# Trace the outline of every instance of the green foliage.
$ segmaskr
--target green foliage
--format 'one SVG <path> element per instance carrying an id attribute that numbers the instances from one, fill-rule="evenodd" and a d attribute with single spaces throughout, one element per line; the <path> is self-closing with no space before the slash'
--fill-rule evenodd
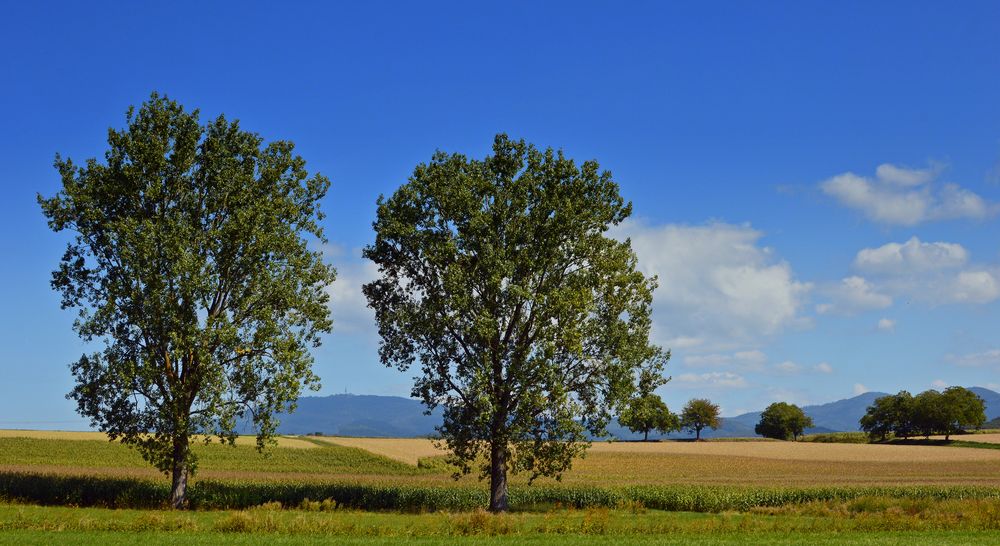
<path id="1" fill-rule="evenodd" d="M 943 392 L 932 390 L 925 391 L 914 397 L 904 390 L 894 395 L 877 398 L 860 421 L 861 428 L 873 439 L 887 440 L 890 434 L 904 439 L 917 434 L 927 437 L 936 434 L 944 434 L 947 440 L 953 434 L 962 432 L 970 428 L 980 429 L 986 421 L 984 401 L 973 392 L 961 387 L 949 387 Z"/>
<path id="2" fill-rule="evenodd" d="M 866 413 L 860 420 L 860 428 L 868 434 L 871 439 L 877 439 L 886 440 L 890 434 L 905 438 L 910 436 L 914 433 L 915 421 L 914 423 L 915 413 L 914 399 L 908 391 L 901 391 L 897 394 L 878 398 L 867 409 Z"/>
<path id="3" fill-rule="evenodd" d="M 762 413 L 760 421 L 755 427 L 755 433 L 765 437 L 783 440 L 797 440 L 805 428 L 813 426 L 813 422 L 811 418 L 805 415 L 801 408 L 796 405 L 782 402 L 771 403 Z"/>
<path id="4" fill-rule="evenodd" d="M 707 399 L 691 399 L 684 408 L 680 417 L 680 423 L 682 427 L 696 433 L 696 439 L 700 439 L 700 433 L 705 427 L 714 429 L 719 428 L 721 424 L 720 410 L 718 405 L 712 403 Z"/>
<path id="5" fill-rule="evenodd" d="M 863 432 L 835 432 L 833 433 L 827 433 L 809 434 L 801 436 L 801 441 L 819 443 L 836 443 L 863 444 L 869 442 L 869 436 Z"/>
<path id="6" fill-rule="evenodd" d="M 939 501 L 927 499 L 895 499 L 880 497 L 861 497 L 844 501 L 816 501 L 798 505 L 754 508 L 745 513 L 704 513 L 651 511 L 637 504 L 613 508 L 562 508 L 541 513 L 527 512 L 499 516 L 481 511 L 409 514 L 314 508 L 320 502 L 290 509 L 274 503 L 237 511 L 214 510 L 183 513 L 145 510 L 112 510 L 100 508 L 71 508 L 0 504 L 0 529 L 6 542 L 21 544 L 71 543 L 100 545 L 125 543 L 162 544 L 190 543 L 195 544 L 312 544 L 316 543 L 381 544 L 405 540 L 409 544 L 469 544 L 523 542 L 534 544 L 595 544 L 612 540 L 645 544 L 833 544 L 852 543 L 877 544 L 989 544 L 995 541 L 1000 503 L 990 500 Z M 505 540 L 487 538 L 511 537 Z"/>
<path id="7" fill-rule="evenodd" d="M 662 434 L 666 434 L 672 431 L 680 430 L 680 418 L 671 412 L 660 396 L 650 393 L 632 398 L 621 412 L 618 419 L 620 424 L 635 432 L 640 432 L 644 434 L 644 440 L 648 440 L 649 431 L 656 430 Z"/>
<path id="8" fill-rule="evenodd" d="M 612 410 L 632 395 L 644 368 L 657 376 L 669 356 L 649 344 L 650 308 L 655 281 L 640 274 L 630 243 L 605 236 L 608 229 L 630 216 L 632 206 L 623 200 L 611 175 L 592 160 L 578 165 L 553 149 L 542 150 L 499 134 L 493 144 L 493 155 L 480 160 L 440 152 L 416 168 L 408 182 L 387 199 L 379 197 L 375 241 L 363 254 L 379 266 L 380 277 L 363 287 L 369 303 L 375 311 L 381 337 L 380 356 L 383 364 L 405 370 L 416 364 L 421 368 L 412 392 L 430 408 L 445 406 L 440 434 L 464 474 L 480 460 L 493 485 L 492 509 L 503 509 L 507 471 L 559 477 L 587 447 L 587 431 L 602 436 Z"/>
<path id="9" fill-rule="evenodd" d="M 289 141 L 275 141 L 265 145 L 263 139 L 221 116 L 202 126 L 197 113 L 154 93 L 139 110 L 128 109 L 126 130 L 109 130 L 104 164 L 90 158 L 81 166 L 57 156 L 55 164 L 62 178 L 62 189 L 52 198 L 37 197 L 52 230 L 75 233 L 51 282 L 62 295 L 62 307 L 80 309 L 75 329 L 85 341 L 104 340 L 104 351 L 84 356 L 71 367 L 77 385 L 69 395 L 94 426 L 138 450 L 144 458 L 165 473 L 173 473 L 176 487 L 196 466 L 188 443 L 192 434 L 212 435 L 232 443 L 238 416 L 252 417 L 261 449 L 277 426 L 272 413 L 293 408 L 303 386 L 318 387 L 310 351 L 331 328 L 325 287 L 334 280 L 335 271 L 322 262 L 320 253 L 308 250 L 305 235 L 323 241 L 318 205 L 330 183 L 320 175 L 309 176 Z"/>

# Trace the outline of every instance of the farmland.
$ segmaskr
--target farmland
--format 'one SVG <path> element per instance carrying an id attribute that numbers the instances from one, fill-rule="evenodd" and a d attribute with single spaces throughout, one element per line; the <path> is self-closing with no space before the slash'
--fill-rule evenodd
<path id="1" fill-rule="evenodd" d="M 132 451 L 97 434 L 0 431 L 0 494 L 8 504 L 0 504 L 0 542 L 43 543 L 58 537 L 82 543 L 113 543 L 138 531 L 152 544 L 183 538 L 187 542 L 281 543 L 334 537 L 356 541 L 403 538 L 432 543 L 474 538 L 497 541 L 530 539 L 548 543 L 597 541 L 609 534 L 633 542 L 668 537 L 680 544 L 695 537 L 722 545 L 750 539 L 757 543 L 838 542 L 847 537 L 872 543 L 896 543 L 902 531 L 912 533 L 912 543 L 989 542 L 1000 525 L 1000 450 L 930 446 L 769 442 L 705 442 L 597 443 L 560 481 L 541 479 L 529 486 L 525 475 L 515 476 L 510 494 L 516 513 L 497 518 L 475 511 L 486 502 L 486 486 L 471 475 L 454 482 L 441 452 L 428 440 L 319 437 L 282 438 L 263 455 L 256 452 L 251 439 L 241 438 L 236 446 L 196 445 L 200 466 L 191 489 L 193 512 L 153 511 L 167 495 L 168 482 Z"/>

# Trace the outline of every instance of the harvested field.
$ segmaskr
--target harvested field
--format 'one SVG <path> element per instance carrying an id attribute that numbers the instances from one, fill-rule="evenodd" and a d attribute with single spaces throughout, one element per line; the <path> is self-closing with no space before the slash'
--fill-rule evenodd
<path id="1" fill-rule="evenodd" d="M 990 433 L 956 435 L 950 437 L 951 440 L 955 440 L 971 442 L 987 443 L 1000 444 L 1000 433 L 990 432 Z M 931 439 L 942 440 L 946 437 L 943 436 L 932 436 Z"/>
<path id="2" fill-rule="evenodd" d="M 0 429 L 0 438 L 22 438 L 68 440 L 95 440 L 108 441 L 107 434 L 97 432 L 57 431 Z M 280 436 L 275 438 L 279 447 L 298 448 L 306 449 L 319 447 L 314 443 L 297 437 Z M 241 436 L 236 439 L 236 444 L 242 446 L 256 446 L 256 438 L 252 436 Z M 212 440 L 217 443 L 217 438 Z M 194 441 L 201 441 L 196 438 Z"/>
<path id="3" fill-rule="evenodd" d="M 1000 451 L 954 447 L 863 444 L 837 444 L 774 442 L 602 442 L 593 444 L 585 458 L 575 461 L 572 469 L 563 475 L 563 483 L 576 485 L 645 484 L 763 485 L 812 486 L 818 485 L 959 484 L 1000 485 Z M 327 438 L 331 444 L 356 447 L 410 464 L 421 457 L 441 454 L 429 439 Z M 524 482 L 525 476 L 512 477 L 514 483 Z"/>
<path id="4" fill-rule="evenodd" d="M 958 449 L 944 450 L 937 446 L 907 446 L 872 444 L 830 444 L 795 442 L 604 442 L 592 444 L 591 452 L 637 453 L 744 457 L 785 460 L 810 461 L 859 462 L 931 462 L 1000 461 L 1000 453 L 986 450 Z M 970 435 L 961 439 L 974 437 Z"/>
<path id="5" fill-rule="evenodd" d="M 437 448 L 432 440 L 422 439 L 363 438 L 341 437 L 316 437 L 317 440 L 341 446 L 358 448 L 409 464 L 416 465 L 421 458 L 445 455 L 446 451 Z"/>
<path id="6" fill-rule="evenodd" d="M 874 444 L 843 444 L 758 441 L 739 442 L 595 442 L 588 451 L 589 456 L 605 453 L 693 456 L 754 458 L 793 461 L 889 463 L 956 462 L 985 461 L 1000 463 L 1000 451 L 965 449 L 943 449 L 937 446 L 909 446 Z M 419 458 L 444 454 L 430 440 L 422 439 L 347 438 L 332 437 L 319 439 L 339 445 L 359 448 L 414 465 Z M 979 437 L 993 437 L 995 441 L 1000 442 L 1000 434 L 992 435 L 963 435 L 963 440 Z"/>
<path id="7" fill-rule="evenodd" d="M 598 442 L 561 477 L 564 484 L 574 486 L 697 485 L 814 487 L 819 486 L 966 485 L 1000 486 L 1000 450 L 942 446 L 768 442 Z M 455 482 L 450 477 L 452 469 L 438 459 L 426 468 L 415 468 L 421 458 L 444 457 L 429 439 L 311 437 L 284 439 L 285 444 L 312 444 L 316 449 L 273 448 L 264 456 L 248 446 L 196 446 L 200 457 L 198 479 L 310 482 L 386 483 L 437 486 L 484 486 L 473 474 Z M 91 438 L 77 433 L 39 433 L 63 439 L 0 438 L 0 470 L 8 471 L 115 476 L 152 477 L 159 475 L 132 450 L 108 442 L 64 439 L 68 437 Z M 521 474 L 510 477 L 513 484 L 524 484 L 529 476 Z M 537 482 L 556 484 L 549 477 Z"/>

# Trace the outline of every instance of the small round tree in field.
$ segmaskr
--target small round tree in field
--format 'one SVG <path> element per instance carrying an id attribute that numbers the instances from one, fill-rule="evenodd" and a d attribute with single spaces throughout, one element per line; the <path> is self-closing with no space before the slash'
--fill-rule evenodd
<path id="1" fill-rule="evenodd" d="M 619 423 L 634 432 L 641 432 L 644 436 L 643 440 L 648 441 L 649 432 L 656 430 L 662 434 L 666 434 L 673 431 L 680 430 L 680 421 L 677 415 L 673 414 L 661 397 L 652 393 L 632 398 L 620 413 L 619 418 Z"/>
<path id="2" fill-rule="evenodd" d="M 137 111 L 129 109 L 125 130 L 109 130 L 104 163 L 91 159 L 82 165 L 56 157 L 63 188 L 52 198 L 37 198 L 52 230 L 74 234 L 51 283 L 62 295 L 62 308 L 79 308 L 76 330 L 85 341 L 103 340 L 104 350 L 83 357 L 71 366 L 76 385 L 68 396 L 77 402 L 78 411 L 112 439 L 136 448 L 147 461 L 172 477 L 171 505 L 183 507 L 189 475 L 196 469 L 191 436 L 201 434 L 234 444 L 238 417 L 250 416 L 257 430 L 258 449 L 263 449 L 278 424 L 271 414 L 293 408 L 303 386 L 318 387 L 310 352 L 331 327 L 326 289 L 336 272 L 307 247 L 307 237 L 323 240 L 319 202 L 327 191 L 329 180 L 319 175 L 309 176 L 289 141 L 264 142 L 262 138 L 221 116 L 202 126 L 197 113 L 155 94 Z"/>
<path id="3" fill-rule="evenodd" d="M 684 408 L 680 417 L 681 427 L 696 433 L 696 440 L 700 440 L 700 433 L 705 428 L 718 429 L 721 425 L 720 409 L 718 405 L 712 403 L 707 399 L 691 399 Z"/>
<path id="4" fill-rule="evenodd" d="M 770 404 L 762 413 L 760 421 L 755 427 L 755 433 L 765 437 L 784 440 L 790 439 L 795 440 L 803 433 L 804 429 L 813 426 L 813 421 L 797 405 L 780 402 Z"/>

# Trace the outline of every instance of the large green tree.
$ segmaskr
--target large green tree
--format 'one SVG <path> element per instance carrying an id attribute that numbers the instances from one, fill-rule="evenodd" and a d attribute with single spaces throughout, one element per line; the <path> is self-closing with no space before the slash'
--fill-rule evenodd
<path id="1" fill-rule="evenodd" d="M 197 113 L 155 93 L 138 110 L 128 109 L 126 129 L 109 131 L 104 163 L 91 158 L 82 165 L 56 156 L 63 187 L 53 198 L 37 198 L 52 230 L 73 233 L 59 267 L 53 273 L 52 286 L 62 294 L 62 308 L 80 308 L 75 330 L 87 341 L 103 340 L 104 350 L 83 356 L 71 368 L 77 385 L 68 396 L 78 403 L 78 411 L 113 439 L 137 448 L 145 459 L 172 478 L 172 506 L 183 507 L 188 477 L 196 468 L 191 435 L 202 434 L 233 444 L 240 416 L 250 416 L 256 428 L 261 450 L 278 425 L 272 413 L 293 408 L 303 386 L 318 387 L 310 351 L 331 328 L 325 287 L 334 280 L 335 271 L 307 246 L 307 237 L 322 240 L 319 204 L 330 183 L 322 175 L 309 176 L 289 141 L 264 142 L 262 138 L 221 116 L 203 126 Z"/>
<path id="2" fill-rule="evenodd" d="M 587 447 L 587 432 L 603 434 L 612 410 L 632 395 L 642 368 L 659 374 L 667 355 L 649 343 L 650 307 L 655 281 L 641 274 L 629 242 L 608 238 L 606 231 L 630 215 L 631 205 L 623 200 L 610 173 L 591 160 L 578 165 L 558 151 L 544 150 L 499 134 L 493 143 L 493 154 L 481 160 L 437 152 L 429 163 L 418 165 L 407 183 L 387 199 L 379 198 L 374 243 L 363 254 L 378 265 L 380 277 L 363 287 L 381 333 L 380 355 L 383 363 L 404 370 L 415 364 L 421 367 L 413 391 L 430 409 L 443 404 L 443 424 L 438 430 L 463 474 L 483 460 L 481 477 L 490 476 L 490 510 L 508 510 L 507 471 L 559 477 Z"/>
<path id="3" fill-rule="evenodd" d="M 717 429 L 721 426 L 720 407 L 707 399 L 691 399 L 683 409 L 680 418 L 682 427 L 696 433 L 696 440 L 700 440 L 700 433 L 705 428 Z"/>
<path id="4" fill-rule="evenodd" d="M 771 404 L 763 411 L 759 422 L 755 427 L 755 433 L 765 437 L 784 440 L 795 440 L 803 433 L 804 429 L 813 426 L 813 420 L 804 413 L 801 408 L 796 405 L 783 402 L 777 402 Z"/>

